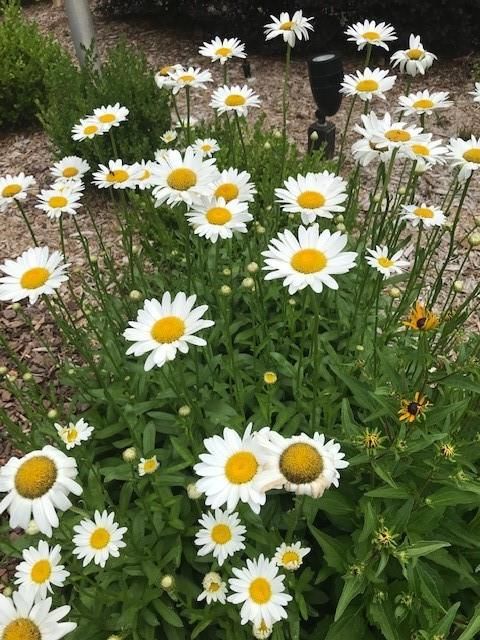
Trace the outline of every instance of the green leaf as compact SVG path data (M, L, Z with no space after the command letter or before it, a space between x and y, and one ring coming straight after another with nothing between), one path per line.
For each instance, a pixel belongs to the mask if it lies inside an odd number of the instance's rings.
M155 424L153 422L149 422L146 426L143 433L143 453L145 456L149 456L155 448L156 430Z
M344 571L346 560L347 545L342 543L338 538L334 538L318 530L313 524L309 524L308 526L312 534L322 549L324 553L327 564L341 572Z
M474 614L469 623L463 632L459 637L458 640L473 640L478 637L477 635L480 631L480 604L475 608Z
M184 626L182 621L178 615L174 610L159 599L153 601L153 605L156 610L163 620L174 627L179 628Z
M431 632L431 636L439 636L443 635L447 639L451 627L455 619L456 615L461 603L457 602L450 608L440 622L434 628Z
M338 602L334 619L335 622L340 619L350 603L354 598L363 593L366 587L366 581L364 576L356 576L354 577L350 577L345 580L343 589Z
M416 541L408 547L401 550L406 553L409 558L413 558L427 555L436 551L442 548L451 546L450 543L442 541L420 541Z

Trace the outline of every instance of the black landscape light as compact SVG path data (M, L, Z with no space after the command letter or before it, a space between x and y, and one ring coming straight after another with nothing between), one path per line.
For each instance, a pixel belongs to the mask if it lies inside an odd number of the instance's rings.
M312 92L317 108L315 113L317 121L308 128L308 151L316 150L323 146L325 147L326 158L333 158L335 147L335 124L326 121L326 117L335 115L338 111L342 100L342 94L340 93L341 83L344 77L342 59L334 53L324 53L312 57L308 63L309 80Z

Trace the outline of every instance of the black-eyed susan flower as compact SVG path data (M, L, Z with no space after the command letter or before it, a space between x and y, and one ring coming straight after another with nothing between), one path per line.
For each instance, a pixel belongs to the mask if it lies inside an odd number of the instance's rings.
M426 308L426 307L421 301L417 301L411 310L409 316L403 321L403 325L414 330L423 331L427 331L435 329L439 323L439 317L434 313Z
M394 534L392 530L384 526L382 526L375 532L373 540L374 543L377 547L386 549L387 548L393 548L397 545L396 538L398 538L398 534Z
M61 563L61 547L58 545L50 548L46 541L41 540L38 544L37 548L32 546L22 551L23 561L17 565L15 576L15 582L23 592L25 592L37 602L46 598L48 593L52 593L52 586L58 587L62 587L65 581L70 574Z
M215 199L207 198L203 198L199 203L195 205L191 212L187 213L187 218L197 236L204 237L214 243L220 238L225 239L231 238L235 234L242 234L247 232L247 223L252 221L253 217L248 211L248 203L236 200L232 200L227 203L223 198Z
M302 547L302 543L298 541L290 544L283 542L280 546L276 548L276 552L274 558L278 566L291 571L297 570L303 563L303 558L309 553L311 549L307 547Z
M126 546L123 537L127 530L127 527L121 527L114 521L115 515L113 512L109 513L105 510L101 513L95 510L94 520L86 519L82 520L79 525L74 526L75 535L73 539L74 548L73 552L80 560L83 559L83 566L88 565L92 561L103 568L110 556L115 557L119 557L120 553L119 549Z
M221 39L220 37L216 36L212 41L203 43L199 50L199 54L209 58L212 62L219 61L222 65L234 57L241 58L246 58L245 45L237 38L227 38Z
M78 496L82 493L82 488L75 480L78 473L76 461L50 445L46 445L40 450L32 451L21 458L13 457L0 469L0 492L8 493L0 503L0 514L8 509L10 516L10 528L20 527L25 530L33 516L41 532L50 537L52 533L52 529L58 527L59 521L56 510L66 511L72 504L67 496L71 492Z
M262 554L254 560L247 559L245 568L239 569L234 567L232 571L235 577L229 579L229 587L233 593L226 599L230 602L242 605L240 613L241 623L245 624L250 621L257 625L264 621L266 625L270 626L279 620L287 618L286 605L292 600L292 596L286 593L284 583L285 575L279 575L279 569L275 560L266 558Z
M424 76L426 70L431 67L437 56L425 50L421 42L421 37L411 34L409 40L409 48L405 50L400 50L396 52L391 56L391 61L394 68L397 64L401 72L415 77L419 73Z
M254 195L256 191L255 185L250 181L251 175L246 171L240 171L235 168L230 168L222 171L211 185L210 196L217 198L222 198L227 202L235 199L241 202L250 202L254 200Z
M381 447L382 446L382 442L385 438L381 434L378 429L371 430L367 428L360 436L358 441L360 445L368 451L372 451Z
M250 88L246 85L241 86L237 85L231 86L223 85L215 90L212 95L210 105L213 108L220 114L234 112L241 116L247 116L249 107L260 107L260 100L258 95Z
M219 602L225 605L227 589L226 584L218 573L214 572L210 572L205 575L202 581L203 590L197 598L197 601L206 600L207 604L211 604L213 602Z
M55 423L55 427L59 436L65 444L67 450L71 449L76 446L81 445L82 442L89 440L95 428L91 426L82 418L75 422L76 423L71 422L66 426Z
M440 455L444 457L445 459L450 460L454 459L456 452L455 446L450 442L444 442L440 444L439 449Z
M245 537L246 527L242 525L237 512L231 513L227 510L215 509L212 515L210 511L202 516L198 521L202 528L196 533L195 544L200 547L197 552L199 556L204 556L211 553L221 567L226 559L241 550L246 548L244 543Z
M413 400L403 399L401 401L401 408L398 412L400 421L407 421L410 423L423 416L426 408L429 404L428 399L419 392L416 392Z
M366 20L362 23L358 22L348 27L345 33L348 37L348 41L356 42L359 52L367 45L377 46L386 50L390 49L386 43L397 39L394 28L390 24L383 22L377 23L373 21Z
M357 70L355 74L349 74L345 75L341 84L340 92L348 96L357 96L364 101L371 101L375 96L385 100L385 93L391 89L395 83L396 76L388 76L389 71L378 68L372 69L366 67L363 71Z

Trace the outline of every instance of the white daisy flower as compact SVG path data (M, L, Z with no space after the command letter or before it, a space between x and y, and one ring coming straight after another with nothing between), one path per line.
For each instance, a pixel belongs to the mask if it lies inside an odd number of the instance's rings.
M297 238L289 229L279 233L277 237L271 240L267 250L261 253L265 258L265 265L262 269L270 272L265 275L266 280L283 278L283 285L287 287L290 295L309 286L318 294L322 291L324 285L332 289L338 289L338 284L332 275L345 274L354 267L357 253L353 252L342 252L347 243L347 236L342 234L338 231L332 234L329 230L319 231L319 225L315 223L309 227L299 226Z
M388 76L389 71L376 68L372 70L367 66L363 71L357 70L355 74L349 74L345 75L341 86L340 92L346 95L351 96L358 95L362 101L370 100L375 96L379 97L384 100L386 99L384 93L390 90L395 83L396 76Z
M22 593L26 593L37 602L46 598L48 593L52 593L52 586L62 587L70 574L61 563L61 547L57 545L51 549L46 541L41 540L38 544L38 548L32 546L22 551L23 561L17 565L15 576L15 584L20 585L19 589Z
M211 99L210 106L217 110L218 114L222 114L228 112L233 111L242 116L246 116L250 107L260 107L260 101L259 96L250 88L246 84L242 87L239 85L230 86L224 85L215 90L212 94Z
M480 102L480 82L476 82L474 91L469 92L469 94L474 96L473 101L476 102Z
M105 131L109 131L111 127L118 127L122 122L126 121L129 111L127 108L122 106L118 102L114 105L103 106L95 109L92 118L95 120L103 127Z
M179 64L172 65L165 65L160 68L155 74L154 78L158 88L162 88L171 89L175 84L175 82L170 74L175 71L184 68Z
M60 622L70 611L70 606L64 606L51 610L52 601L50 597L34 604L33 598L23 591L13 592L11 599L0 593L0 637L4 640L59 640L74 630L78 625L73 622Z
M229 60L234 57L242 58L246 57L245 51L245 46L238 38L226 38L222 39L217 36L210 42L204 42L199 51L200 55L210 58L212 62L219 61L223 65Z
M170 292L164 292L161 302L155 299L145 300L143 309L138 310L137 321L129 321L129 326L123 333L125 339L135 343L127 349L126 355L134 354L136 357L149 353L144 366L145 371L149 371L155 366L161 367L167 362L173 360L176 356L177 350L184 354L188 352L190 343L196 346L203 346L207 344L205 340L195 335L199 331L215 324L212 320L201 319L208 309L207 304L195 307L196 295L188 296L183 292L177 293L172 301Z
M163 158L158 158L155 173L155 182L156 186L153 191L153 195L156 199L155 206L159 206L165 202L170 206L184 201L189 207L200 201L201 197L208 195L211 188L210 183L217 178L218 174L215 164L215 158L203 159L202 155L196 152L189 146L183 155L177 150L168 150Z
M36 208L46 212L48 218L53 219L59 219L64 214L75 215L77 211L82 205L80 199L82 196L82 192L78 185L82 184L77 181L66 182L60 181L49 189L41 191L38 197L40 204L35 205Z
M155 162L142 160L139 162L134 164L131 169L132 173L137 173L137 178L135 182L135 186L142 190L148 189L154 186L154 173L157 168L157 164Z
M269 15L273 22L266 24L264 28L265 32L265 39L268 41L280 35L283 39L291 48L295 46L296 40L309 40L309 35L308 30L313 31L313 26L311 23L312 17L308 18L304 17L302 11L298 10L293 14L291 18L288 12L281 12L279 18Z
M359 52L367 45L377 46L389 50L387 43L397 39L394 28L389 24L382 22L378 24L374 21L365 20L363 23L358 22L348 27L345 33L348 37L348 41L356 42Z
M197 138L192 146L195 152L200 153L204 157L210 157L220 149L216 139L210 138L203 139Z
M451 138L448 147L448 155L452 162L452 166L459 169L458 177L460 181L464 181L470 177L474 171L480 169L480 137L477 139L473 134L469 140L465 140L461 138Z
M406 143L402 148L402 154L407 155L417 161L417 165L422 164L427 168L436 164L443 164L445 161L445 156L448 151L447 147L443 146L443 140L432 140L432 133L418 135L414 141Z
M30 304L34 304L41 295L45 294L49 295L69 278L65 272L69 264L64 262L64 256L58 251L49 252L48 247L34 247L26 250L15 260L7 259L0 268L6 275L0 278L0 300L15 302L27 297Z
M302 565L304 557L309 553L311 549L307 547L302 547L301 542L297 542L289 544L283 542L276 550L274 558L278 566L291 571L296 570Z
M89 440L95 428L91 426L82 418L75 423L71 422L67 426L63 426L58 423L54 425L58 434L66 446L66 449L69 450L76 446L80 446L82 442Z
M448 108L454 103L447 99L450 97L448 92L430 92L429 90L425 90L410 94L407 96L399 96L399 102L400 106L396 110L409 115L422 115L420 114L432 115L434 111L442 109Z
M332 484L337 487L340 476L338 469L346 468L349 463L343 459L345 454L340 451L340 445L333 440L326 442L323 434L315 433L312 438L303 433L298 436L286 438L271 430L268 434L259 436L265 461L264 486L265 491L282 488L300 495L308 495L314 498L319 498Z
M161 136L161 140L166 144L169 144L173 142L177 139L178 135L176 131L174 130L168 130Z
M231 570L236 578L229 578L229 587L233 592L226 600L235 604L243 603L240 613L241 617L241 624L245 624L250 621L259 626L263 620L269 626L282 619L287 619L286 605L292 600L292 596L285 592L284 575L279 575L279 571L274 559L267 559L262 554L255 560L246 559L246 567L239 569L235 567Z
M446 218L441 209L427 204L424 201L420 206L414 205L401 205L404 212L401 217L405 220L409 221L415 227L422 223L422 225L428 227L441 226L445 223Z
M239 501L247 503L255 513L259 513L266 499L264 491L260 489L263 482L262 476L263 460L260 447L257 441L257 434L252 432L253 423L249 423L242 437L231 428L225 428L222 436L217 435L204 439L204 445L208 453L200 454L201 462L194 465L194 471L200 478L196 483L199 490L206 495L206 505L216 509L225 504L230 511L236 507Z
M326 218L332 218L334 213L340 213L346 209L342 204L347 199L346 182L341 178L326 170L322 173L308 173L304 176L298 174L296 179L291 176L284 181L284 188L275 188L275 195L283 211L289 213L300 213L302 222L308 224L314 222L317 217Z
M225 239L232 238L234 234L247 232L247 228L246 223L251 222L254 218L248 211L248 202L240 202L235 199L227 202L222 198L217 199L213 198L204 198L201 203L195 206L192 211L186 214L188 221L194 229L195 234L206 238L215 244L218 238Z
M91 139L98 135L103 135L107 130L105 126L103 125L96 119L91 116L80 120L80 124L75 124L72 129L72 139L75 141L83 141L87 139Z
M262 619L259 624L252 624L252 634L254 638L261 640L265 640L269 638L273 632L273 625L267 625L265 621Z
M198 521L202 528L196 533L195 544L201 547L196 553L200 556L204 556L212 553L213 557L217 559L219 566L222 566L225 560L240 550L245 549L243 542L245 538L246 527L242 525L237 513L231 513L227 510L215 509L213 516L210 511L202 516Z
M416 36L411 33L409 40L409 48L405 50L400 50L396 52L391 56L391 61L394 68L397 64L401 72L415 77L419 73L424 76L426 70L431 67L437 56L425 50L421 42L420 36Z
M392 149L383 144L377 144L373 142L365 137L364 137L352 144L352 154L356 162L357 162L362 166L368 166L373 161L379 161L386 163L391 157L392 153Z
M198 597L196 601L201 601L206 599L207 604L211 604L213 602L219 602L224 605L226 601L227 588L226 583L222 581L221 576L215 572L208 572L205 576L202 582L203 590Z
M40 450L32 451L21 458L13 457L0 469L0 492L8 492L0 503L0 514L8 509L10 516L10 528L19 527L25 529L33 517L40 531L49 537L53 534L51 529L59 526L59 520L55 509L65 511L73 505L66 495L71 492L78 496L82 493L82 488L75 480L78 472L75 459L68 457L61 451L47 444Z
M140 476L152 474L158 469L159 465L156 455L152 457L147 459L141 457L138 466L138 472Z
M370 266L376 269L386 278L388 278L392 275L402 273L405 267L408 267L410 263L408 261L401 259L403 255L403 251L401 249L389 257L389 247L377 245L375 249L367 249L367 251L370 255L364 257Z
M90 169L90 165L82 158L75 156L66 156L54 164L50 171L51 174L57 179L62 179L63 181L82 180L84 176Z
M174 83L172 89L173 94L177 94L182 88L193 88L206 89L206 83L212 82L212 76L209 70L202 70L198 67L190 67L186 68L180 67L169 72L169 75Z
M32 186L36 184L36 180L31 176L26 176L22 171L20 174L14 175L8 174L4 177L0 177L0 209L2 209L15 200L25 200L29 190Z
M215 180L211 182L209 195L218 199L223 198L227 203L235 199L241 202L254 202L254 196L257 192L254 184L250 181L251 175L246 171L240 171L235 168L230 168L222 171Z
M386 113L382 120L373 115L362 118L365 128L366 136L373 145L381 150L385 148L393 150L394 148L403 149L407 144L410 148L414 143L420 143L424 140L422 132L422 128L399 121L393 123L390 114ZM356 125L355 129L358 133L363 130Z
M123 535L127 532L127 527L119 527L118 523L114 522L115 515L112 511L109 515L105 509L102 514L97 510L94 515L94 520L84 519L79 524L74 527L75 535L72 541L75 546L73 554L77 556L79 560L83 559L83 566L88 565L92 561L104 569L106 562L110 556L119 557L120 553L119 550L127 545L123 540Z
M108 166L99 163L99 169L93 173L93 183L99 188L107 188L112 187L116 189L134 188L142 171L139 167L138 163L131 165L126 164L120 159L115 160L109 160Z

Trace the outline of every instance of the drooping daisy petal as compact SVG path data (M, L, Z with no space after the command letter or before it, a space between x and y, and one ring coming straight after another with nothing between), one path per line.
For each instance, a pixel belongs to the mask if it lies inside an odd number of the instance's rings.
M437 56L425 50L421 42L420 36L416 36L411 33L409 40L409 48L405 50L400 50L396 52L391 56L391 61L394 68L397 64L401 72L415 77L419 72L423 76L427 69L431 67Z
M198 597L196 601L201 601L206 599L207 604L211 604L213 602L219 602L224 605L226 601L227 588L226 584L218 573L214 572L208 572L205 576L202 582L203 590Z
M298 569L302 565L304 557L309 553L311 549L307 547L302 547L301 542L297 542L289 544L283 542L276 550L274 558L278 566L291 571Z
M290 14L286 12L282 12L278 18L271 15L272 22L265 25L265 38L267 41L279 36L291 47L295 46L296 40L309 40L309 31L313 31L312 17L308 18L304 17L302 11L298 9L290 19Z
M480 82L476 82L474 91L469 92L469 94L474 96L473 101L476 102L480 102Z

